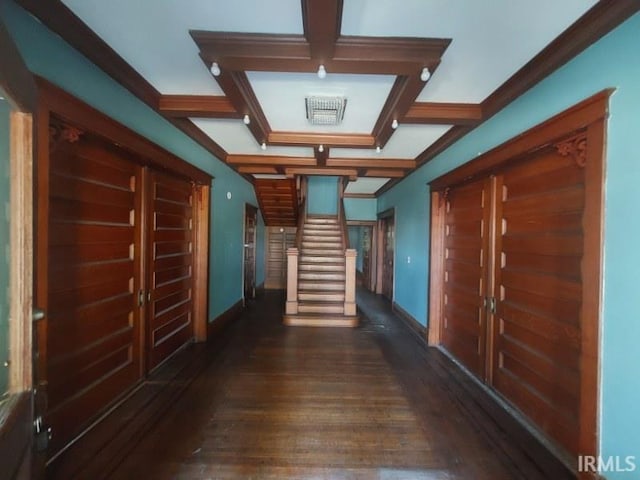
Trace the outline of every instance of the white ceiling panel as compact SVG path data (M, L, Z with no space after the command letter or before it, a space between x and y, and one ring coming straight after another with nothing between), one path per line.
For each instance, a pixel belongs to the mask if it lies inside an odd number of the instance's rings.
M405 124L398 127L385 147L378 153L373 149L331 148L331 157L340 158L348 158L413 159L450 129L452 126L444 125L423 125Z
M395 76L387 75L351 75L327 73L326 78L321 79L315 74L291 73L248 72L248 77L272 129L276 131L316 132L327 133L360 133L369 134L372 130L395 80ZM324 126L312 125L306 120L305 98L309 96L341 96L347 99L344 118L341 124L336 126Z
M367 177L365 178L359 178L355 181L350 181L345 189L345 193L356 194L373 194L391 179L387 178L371 178Z
M461 102L478 103L482 101L586 11L595 4L598 0L538 0L534 2L523 0L493 0L486 2L475 0L344 0L342 33L347 35L452 38L452 42L446 51L440 65L419 96L418 101Z
M216 140L219 145L231 154L272 155L276 155L298 157L313 157L314 153L313 148L305 147L285 147L269 146L266 150L262 150L260 145L258 144L246 125L240 120L230 120L191 118L192 122L204 132L208 135Z
M197 46L189 34L191 30L303 34L301 4L299 0L202 0L190 0L186 2L171 0L61 0L65 4L157 89L163 94L200 94L219 95L223 93L199 57Z

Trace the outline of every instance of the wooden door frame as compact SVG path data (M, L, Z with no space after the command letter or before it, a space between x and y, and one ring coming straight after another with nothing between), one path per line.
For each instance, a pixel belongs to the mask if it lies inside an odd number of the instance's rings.
M384 267L384 233L383 222L390 217L394 217L394 230L395 232L396 207L392 207L377 214L377 227L376 248L376 264L378 267L376 273L376 283L375 294L382 294L383 277ZM396 246L394 241L393 277L392 296L395 297L395 285L396 277L395 273L396 259ZM390 300L393 304L393 298Z
M35 374L37 391L45 398L36 397L36 411L39 404L46 405L47 335L48 262L49 172L49 125L52 117L68 122L122 149L142 167L151 167L190 181L194 184L194 280L196 284L193 295L194 307L194 337L196 341L206 341L208 308L209 232L211 176L80 100L44 79L35 76L38 94L36 124L36 192L34 197L37 202L37 235L35 245L35 269L37 276L35 287L36 306L45 312L44 319L38 323L36 336L39 347L39 354ZM145 336L140 334L141 368L146 369ZM144 319L142 321L141 332L145 331ZM141 258L145 258L146 253L141 251ZM142 280L146 277L143 271Z
M256 275L256 253L257 235L258 207L246 202L243 214L243 231L242 236L243 252L242 275L242 297L243 305L246 305L245 290L245 252L246 226L247 214L250 210L255 213L256 223L254 229L254 236L253 241L254 251L253 262L254 284L256 283L257 276ZM255 284L253 289L255 290ZM255 291L254 295L255 298Z
M11 254L9 267L10 291L11 298L10 313L12 321L9 327L10 357L9 396L0 409L0 478L39 478L44 473L32 467L32 447L34 410L33 391L33 285L34 275L33 252L33 139L34 125L33 116L37 103L37 91L34 79L23 60L9 33L0 18L0 84L11 106L10 123L10 206L11 210L10 231Z
M449 188L477 178L499 172L542 147L555 144L570 138L578 131L585 136L588 147L584 150L575 148L565 152L585 167L585 204L583 217L584 249L581 266L583 271L581 320L582 340L580 364L581 376L579 452L583 455L599 455L599 411L600 369L599 348L602 312L604 235L604 186L606 131L609 99L614 89L602 91L444 175L430 182L431 194L431 222L428 341L432 345L439 345L442 341L444 265L444 234L445 198Z
M352 220L347 220L347 226L360 226L371 227L372 231L371 235L370 260L370 273L371 277L367 289L374 293L376 289L377 279L377 255L376 251L377 245L377 229L378 221Z

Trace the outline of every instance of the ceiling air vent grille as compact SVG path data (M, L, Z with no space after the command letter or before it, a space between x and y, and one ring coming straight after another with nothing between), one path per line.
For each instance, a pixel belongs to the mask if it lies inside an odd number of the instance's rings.
M347 100L343 97L317 96L310 96L305 99L306 105L307 118L312 125L339 125L343 119Z

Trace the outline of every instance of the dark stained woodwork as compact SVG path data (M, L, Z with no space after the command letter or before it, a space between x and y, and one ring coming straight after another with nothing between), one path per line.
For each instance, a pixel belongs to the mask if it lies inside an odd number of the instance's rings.
M314 147L314 156L316 160L319 167L323 167L327 166L327 160L330 154L330 148L326 147L323 146L323 151L321 152L319 148L320 147Z
M251 205L245 204L243 259L244 268L243 279L243 298L245 303L249 300L255 298L256 292L256 243L257 221L257 208Z
M412 159L388 159L352 158L329 158L327 161L327 167L343 167L366 168L385 169L383 168L398 169L411 169L415 167L415 161Z
M482 379L485 374L485 362L487 322L485 300L488 290L487 277L489 224L491 187L490 182L483 179L469 184L448 190L444 197L444 217L443 221L444 241L444 264L443 275L438 281L443 283L442 290L442 310L441 335L442 343L466 367Z
M244 174L278 174L280 173L276 167L265 166L253 165L241 165L237 167L237 172Z
M260 211L261 211L266 226L297 225L298 213L296 182L292 179L255 179L254 186Z
M94 132L110 142L119 145L137 159L138 162L162 169L168 169L186 178L190 178L199 183L210 184L212 176L190 164L93 108L74 97L70 94L42 78L36 77L41 100L44 108L54 112L60 117L66 119L73 119L78 128L84 129Z
M315 158L307 157L293 157L266 155L229 155L226 162L232 165L271 166L316 166L317 162Z
M343 198L365 199L374 199L375 195L374 194L364 193L343 193Z
M405 176L405 170L385 169L367 169L363 176L367 177L390 178L401 178Z
M347 169L323 167L310 168L298 167L287 167L285 170L285 174L289 176L300 175L310 175L333 176L341 176L353 178L355 179L358 175L357 169Z
M441 340L450 352L494 389L552 441L555 452L576 466L578 455L598 455L599 337L602 285L604 150L609 91L603 91L432 182L433 215L431 280L444 301L433 298L432 315L440 315L441 325L429 337L436 341ZM490 215L467 226L458 222L472 220L468 213L451 210L449 202L461 192L475 185L486 185L483 200L474 202L485 207L488 194ZM486 345L486 354L476 369L468 366L474 359L467 350L474 345ZM480 246L480 265L468 265L454 272L448 271L453 263L477 261ZM471 286L478 285L486 301L481 307L477 304L478 295L469 296ZM460 331L449 337L446 331L451 313L460 318L452 324ZM468 337L479 329L486 341ZM440 237L444 243L444 258L438 257ZM448 281L460 286L454 291L447 288ZM487 320L477 319L477 312L488 315Z
M271 128L259 102L244 71L230 71L223 69L220 75L216 79L221 88L238 113L249 116L250 122L247 126L259 144L267 141L271 132Z
M285 289L287 277L287 249L295 246L296 240L297 225L297 221L288 224L286 223L280 226L267 226L265 237L266 250L265 255L265 289Z
M151 371L194 337L193 301L194 293L194 191L192 183L158 172L150 172L148 209L150 224L147 231L149 247L146 340L147 370Z
M317 146L321 144L327 147L362 148L375 147L375 140L372 135L364 134L339 134L323 133L301 132L294 132L274 131L269 134L268 142L270 145L291 146L306 146L313 145Z
M640 4L634 0L605 0L598 3L482 103L483 118L473 125L456 125L416 158L417 167L429 161L474 128L493 116L497 111L617 26L640 9ZM311 58L311 47L303 35L276 35L191 31L196 43L202 42L208 52L224 56L224 60L204 54L203 59L208 68L214 59L231 71L249 71L316 72L319 63ZM329 73L372 73L405 76L418 77L423 66L430 66L432 74L450 40L436 39L346 37L337 38L333 59L325 64ZM20 4L135 95L154 109L158 109L160 94L79 19L59 0L48 1L46 6L34 0L16 0ZM416 83L413 88L395 89L393 102L389 97L388 106L381 114L368 146L383 145L391 135L390 124L395 114L409 112L419 91ZM171 122L223 161L227 153L187 119L169 117ZM254 105L253 113L258 115L251 130L260 144L264 140L264 133L270 130ZM292 145L308 145L350 146L344 139L340 144L296 140ZM382 187L376 194L380 195L397 184L400 180L394 180ZM241 97L239 84L235 83L235 95ZM247 99L252 96L245 91ZM403 122L402 114L397 120Z
M378 243L381 250L381 260L379 263L379 268L381 272L380 293L393 303L394 293L394 276L395 254L395 215L392 210L391 215L386 215L380 218L378 228L381 233L381 242Z
M243 117L236 109L226 96L186 95L161 95L159 99L158 108L161 113L168 117L189 117L239 119Z
M339 36L341 27L343 2L342 0L302 0L302 12L303 18L304 34L310 46L310 56L321 64L333 58L334 54L335 43Z
M141 320L136 297L142 283L137 268L141 261L142 216L139 192L142 184L141 169L122 151L84 135L76 143L62 141L50 153L48 245L48 299L46 345L47 412L45 417L55 433L51 442L49 454L55 454L86 427L123 392L135 384L142 375L140 354Z
M393 119L401 122L407 112L424 87L424 82L419 78L421 66L417 75L400 75L397 77L375 125L372 134L375 139L375 145L383 148L390 138L394 130L392 126ZM428 65L433 73L434 69L432 65Z
M450 103L415 102L409 109L402 119L402 123L417 124L433 124L456 125L474 125L482 119L482 106L478 104Z

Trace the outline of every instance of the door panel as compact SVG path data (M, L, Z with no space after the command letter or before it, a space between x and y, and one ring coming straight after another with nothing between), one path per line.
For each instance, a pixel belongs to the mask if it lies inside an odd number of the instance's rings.
M149 291L147 321L147 369L151 370L194 337L193 316L193 186L190 182L158 172L151 172L149 186L149 215L150 223L148 231L149 239Z
M125 154L94 139L82 135L77 142L62 141L50 146L48 274L47 372L48 392L47 421L54 432L49 453L54 454L80 432L106 407L140 378L140 320L136 294L141 285L137 268L140 258L141 215L138 200L141 184L141 170L126 158Z
M255 297L256 278L255 273L255 249L256 237L257 215L257 209L249 205L245 205L245 212L244 239L244 299L248 300Z
M506 170L499 180L501 186L496 207L496 251L495 272L497 307L493 363L495 388L572 453L578 454L581 337L580 316L582 297L581 263L584 243L582 219L585 202L584 187L584 170L571 158L552 150Z
M383 253L382 294L391 301L393 301L394 271L395 228L395 224L394 215L383 218Z
M446 194L444 236L445 258L443 298L443 344L468 368L481 379L485 377L486 329L486 313L484 303L487 292L487 281L488 245L491 186L489 180L481 180L449 190Z
M266 271L265 288L270 289L284 289L286 286L287 272L287 256L286 252L288 248L295 246L296 233L297 229L294 227L267 227L266 232L266 242L267 246L266 257Z

